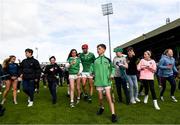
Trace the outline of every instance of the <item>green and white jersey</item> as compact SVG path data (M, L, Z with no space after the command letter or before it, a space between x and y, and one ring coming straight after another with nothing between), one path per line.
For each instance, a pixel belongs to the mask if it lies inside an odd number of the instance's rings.
M83 68L83 72L90 72L90 68L92 64L93 62L94 64L95 57L93 53L89 52L87 54L81 53L80 54L81 64L82 62Z
M68 67L69 73L71 75L75 75L79 73L80 69L81 61L79 57L71 57L67 60L70 65L69 69ZM75 64L71 64L74 62L75 62Z
M97 87L104 87L111 86L111 82L110 77L113 77L115 73L114 66L111 61L111 60L106 57L103 55L104 56L99 56L94 62L91 67L91 73L93 73L95 77L95 80L94 85Z

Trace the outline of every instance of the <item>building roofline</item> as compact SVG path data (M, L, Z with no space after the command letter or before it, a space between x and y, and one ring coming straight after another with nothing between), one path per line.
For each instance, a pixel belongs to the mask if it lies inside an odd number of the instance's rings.
M179 18L174 21L160 27L154 30L140 36L126 43L119 46L119 47L124 48L129 47L127 46L131 46L145 40L158 35L162 33L166 32L170 30L180 26L180 18Z

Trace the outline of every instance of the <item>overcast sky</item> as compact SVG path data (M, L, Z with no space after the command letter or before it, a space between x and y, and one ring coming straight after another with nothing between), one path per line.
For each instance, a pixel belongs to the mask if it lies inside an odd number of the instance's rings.
M180 17L180 0L0 0L0 63L2 60L10 55L16 55L20 59L25 58L24 51L26 48L30 48L34 49L37 47L39 51L39 62L48 61L48 58L53 55L57 57L58 62L66 61L66 59L71 49L74 48L81 52L81 45L85 43L89 44L89 51L96 53L96 48L97 44L104 43L108 46L107 22L107 18L102 15L101 4L112 2L113 6L114 14L110 16L111 33L112 43L112 48L127 42L141 35L159 27L165 24L166 17L169 17L172 21ZM37 53L35 50L34 56L36 57ZM106 55L109 56L108 52L108 48Z

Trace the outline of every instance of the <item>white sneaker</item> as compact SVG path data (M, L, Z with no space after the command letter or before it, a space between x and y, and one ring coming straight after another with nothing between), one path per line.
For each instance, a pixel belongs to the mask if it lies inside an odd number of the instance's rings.
M164 97L162 96L160 97L161 101L165 102L164 101Z
M32 107L33 105L33 101L30 101L28 105L28 107Z
M174 97L176 96L171 96L173 102L178 102L178 100Z
M135 98L136 103L137 102L141 102L139 98Z
M0 95L2 95L2 92L0 92Z
M80 102L80 97L77 97L76 105L77 104L81 103Z
M6 99L4 99L1 101L1 105L5 105L3 104L5 103Z
M47 88L47 86L44 86L44 88Z
M147 94L144 98L144 103L147 104L148 102L148 96Z
M16 106L18 103L17 101L13 101L13 102Z
M28 97L28 103L30 103L30 97Z
M153 100L154 106L156 110L160 110L160 107L158 105L157 100Z
M136 101L134 100L130 102L132 103L130 104L136 104Z
M20 93L20 90L17 90L17 93Z

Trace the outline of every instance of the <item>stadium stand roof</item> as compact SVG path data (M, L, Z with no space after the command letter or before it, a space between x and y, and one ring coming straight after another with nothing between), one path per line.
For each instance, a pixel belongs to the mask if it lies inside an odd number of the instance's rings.
M142 55L145 50L151 50L154 54L154 55L158 60L164 50L168 48L173 48L171 49L176 50L176 56L180 57L179 56L180 48L180 18L179 18L174 21L169 23L154 30L136 38L122 45L118 46L124 49L125 49L130 46L134 48L138 56L142 56Z

